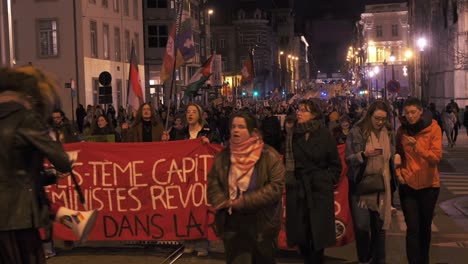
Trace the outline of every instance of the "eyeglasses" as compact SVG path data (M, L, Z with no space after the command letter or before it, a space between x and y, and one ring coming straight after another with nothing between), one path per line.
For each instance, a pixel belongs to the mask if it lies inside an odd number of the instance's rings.
M386 122L387 120L387 118L385 117L380 117L372 116L372 119L373 117L376 121L381 122Z

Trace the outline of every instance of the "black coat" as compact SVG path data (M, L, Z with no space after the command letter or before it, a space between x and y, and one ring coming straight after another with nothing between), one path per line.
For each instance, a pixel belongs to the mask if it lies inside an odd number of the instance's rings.
M205 124L199 132L197 136L197 138L199 138L203 136L209 139L210 143L217 144L221 144L221 139L218 132L217 131L210 128L209 125ZM176 130L175 138L171 139L172 140L181 140L190 139L190 134L188 126L187 126L182 129L177 131Z
M46 126L35 113L14 102L0 103L0 140L3 144L0 153L0 231L34 228L45 226L49 220L48 203L43 186L45 179L40 178L43 167L44 158L48 159L58 171L65 172L71 171L71 166L68 156L61 147L60 143L52 140L49 135Z
M335 229L334 186L338 182L342 168L335 140L328 129L320 128L317 132L311 133L307 141L304 134L295 134L293 138L293 151L295 163L295 182L286 184L286 211L287 220L286 223L287 237L289 245L306 245L312 240L313 249L317 250L332 246L334 245L336 240ZM306 219L310 221L303 221Z

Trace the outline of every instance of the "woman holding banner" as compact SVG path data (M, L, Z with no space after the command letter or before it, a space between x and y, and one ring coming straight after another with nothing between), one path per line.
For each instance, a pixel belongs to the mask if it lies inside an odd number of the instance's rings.
M346 141L346 160L348 167L349 193L349 201L353 220L356 243L356 247L359 263L385 263L385 231L389 228L391 221L391 193L397 188L394 176L393 157L395 153L395 144L393 130L389 121L391 116L391 108L383 101L376 101L371 104L365 116L351 129ZM379 177L379 186L372 191L364 191L366 186L371 187L369 182L365 178L369 178Z
M303 100L298 103L297 122L292 132L287 135L285 152L287 176L286 195L286 228L288 244L292 246L298 246L304 259L304 263L324 263L324 248L335 245L335 227L334 185L338 183L342 167L335 140L328 129L324 127L321 118L321 111L318 105L310 100Z
M258 133L257 121L253 115L245 112L239 112L234 114L230 122L231 134L229 146L217 154L208 177L208 201L217 209L215 219L217 235L223 239L227 264L238 264L260 263L265 264L276 263L275 256L277 245L277 239L280 228L281 212L281 200L283 191L285 170L279 154L271 147L263 143Z

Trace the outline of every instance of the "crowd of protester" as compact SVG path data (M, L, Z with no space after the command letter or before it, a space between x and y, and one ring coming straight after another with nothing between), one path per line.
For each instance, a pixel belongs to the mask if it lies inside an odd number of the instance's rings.
M431 235L431 223L440 188L437 166L442 157L442 134L446 134L449 149L455 147L460 126L468 127L468 105L461 122L460 109L453 99L440 113L434 104L424 106L418 98L408 98L402 102L389 103L382 100L369 101L355 98L336 97L329 100L317 99L304 99L293 102L267 102L261 105L254 103L241 108L219 105L202 106L193 102L169 109L163 105L157 108L148 102L135 109L119 106L117 112L112 105L77 106L75 125L56 104L48 103L39 104L30 98L35 96L42 100L49 99L21 86L22 79L13 81L7 78L29 78L27 74L3 70L0 77L6 80L0 87L0 114L6 116L1 120L0 127L12 126L12 118L19 111L21 119L27 119L32 123L21 132L26 141L19 141L8 147L21 149L29 144L32 152L12 152L25 157L36 152L54 162L64 173L72 169L59 143L87 141L123 142L148 142L201 139L203 143L225 145L224 149L216 155L213 166L208 176L207 197L216 210L216 222L218 234L224 242L227 263L275 263L276 241L280 227L282 194L286 188L286 231L288 245L297 247L305 263L324 263L324 249L335 244L334 187L338 182L343 165L337 150L337 145L345 145L345 162L348 168L349 198L359 263L386 263L385 236L392 219L394 193L398 191L407 227L406 236L406 252L409 263L428 263ZM3 221L0 225L0 240L2 244L11 243L9 248L0 247L2 262L24 257L34 261L46 256L38 251L37 223L24 222L18 231L12 223ZM202 257L209 255L209 241L200 239L195 241L182 241L185 245L185 253L197 252L197 256ZM10 241L22 237L31 238L31 243L24 246ZM32 120L30 110L36 106L42 115L40 119ZM37 209L48 202L33 205L32 217L40 217ZM39 137L45 145L35 145L28 137ZM39 201L44 200L43 187L37 184ZM2 172L9 172L10 166L3 160L1 164ZM48 136L23 131L48 130ZM30 177L40 177L39 164L38 171L30 171ZM8 207L2 206L0 212L4 215L9 214ZM2 141L12 135L2 133ZM20 247L20 255L10 253Z

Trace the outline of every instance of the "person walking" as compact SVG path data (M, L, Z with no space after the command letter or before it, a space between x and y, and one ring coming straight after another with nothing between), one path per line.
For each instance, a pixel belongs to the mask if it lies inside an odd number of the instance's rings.
M275 256L277 249L277 238L279 233L281 220L281 200L283 191L285 170L279 153L270 146L264 144L258 132L257 121L253 115L245 112L234 113L230 123L231 131L230 144L216 155L211 169L208 175L207 197L210 203L216 208L215 221L217 234L224 241L226 264L251 264L255 263L270 264L276 263Z
M0 216L0 263L19 264L46 264L44 251L38 229L50 225L48 201L43 185L42 175L44 159L48 159L58 171L68 172L72 170L70 160L59 142L53 141L49 136L47 126L47 119L51 116L52 108L59 104L59 99L53 86L53 82L37 69L31 66L14 69L0 68L0 137L3 147L0 151Z
M321 120L322 112L317 104L310 100L301 100L299 104L296 125L291 133L287 134L285 155L286 159L286 175L291 177L286 178L286 223L287 241L290 246L298 246L303 257L305 263L324 263L324 249L334 245L336 239L335 224L334 186L339 180L342 167L335 140L328 129L324 126Z
M438 165L442 158L442 135L441 130L429 111L424 110L421 101L416 98L410 98L405 101L404 106L405 119L401 126L397 131L396 144L396 151L402 158L401 166L397 168L396 172L400 183L399 190L399 194L402 208L407 228L406 235L406 253L409 264L429 264L429 253L431 241L431 225L435 208L440 190L440 185Z
M384 264L386 259L385 242L385 235L390 226L391 220L391 193L395 190L394 171L392 158L395 153L395 144L391 118L391 108L383 101L375 101L370 106L364 117L354 125L347 137L345 155L348 168L349 194L349 201L354 227L357 254L359 263L373 263ZM361 190L372 186L366 185L365 177L380 177L380 190L375 189L365 192Z

